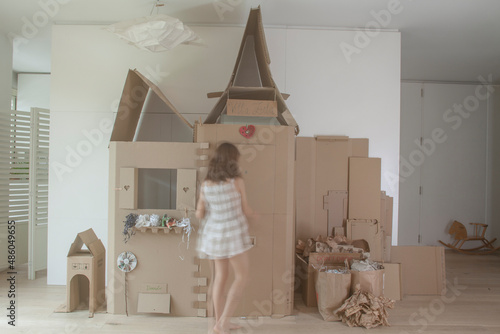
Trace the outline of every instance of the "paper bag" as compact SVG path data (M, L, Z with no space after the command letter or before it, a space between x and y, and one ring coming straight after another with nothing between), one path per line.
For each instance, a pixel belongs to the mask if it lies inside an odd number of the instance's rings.
M351 273L331 273L324 271L330 269L337 269L340 267L335 267L327 266L315 271L315 281L317 302L319 311L325 321L341 321L340 317L334 315L334 311L338 309L350 295L351 277Z
M383 296L383 286L384 272L383 268L378 270L363 271L359 271L351 270L351 291L352 295L355 292L357 284L360 284L361 291L365 293L368 292L372 294L377 297L379 296Z

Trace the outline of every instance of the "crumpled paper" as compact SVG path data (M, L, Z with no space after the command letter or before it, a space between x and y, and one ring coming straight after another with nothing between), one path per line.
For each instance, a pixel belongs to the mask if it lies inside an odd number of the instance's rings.
M199 44L201 40L189 27L185 25L178 19L162 14L158 15L143 17L132 20L117 23L106 27L105 29L115 34L119 37L127 41L131 44L141 49L156 52L168 51L180 44Z
M351 297L347 299L341 307L334 311L334 314L340 318L342 322L347 324L350 327L364 327L368 329L380 326L389 326L387 309L393 309L394 307L395 301L382 296L377 298L373 294L361 292L359 286L356 286L356 290Z

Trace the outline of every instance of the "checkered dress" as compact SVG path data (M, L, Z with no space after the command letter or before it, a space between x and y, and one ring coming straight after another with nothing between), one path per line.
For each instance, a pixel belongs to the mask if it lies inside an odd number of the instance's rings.
M251 241L248 232L248 227L246 218L242 210L241 199L241 195L237 190L234 184L234 178L229 181L213 185L208 185L204 184L202 188L205 198L206 215L204 224L200 233L200 237L198 247L201 256L205 255L211 259L219 259L228 258L244 252L252 247Z

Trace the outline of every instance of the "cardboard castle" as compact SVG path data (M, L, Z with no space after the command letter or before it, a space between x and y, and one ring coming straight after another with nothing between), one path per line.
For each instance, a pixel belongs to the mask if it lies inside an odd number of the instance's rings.
M380 189L381 159L369 157L369 140L341 136L297 137L299 128L285 102L288 95L280 92L273 79L269 67L270 61L259 7L250 11L235 65L227 87L223 92L208 93L208 98L219 98L203 123L190 124L171 103L158 87L136 70L128 72L110 143L108 246L108 312L113 314L162 313L178 316L211 316L209 289L212 277L210 263L197 257L195 244L199 223L194 215L199 187L205 176L210 156L219 143L228 141L237 145L241 153L240 165L245 179L249 204L261 217L248 227L255 246L250 250L251 272L250 282L260 282L248 285L235 316L281 316L293 314L295 278L301 280L304 301L309 304L314 302L311 264L295 263L295 240L333 234L334 228L343 228L350 238L368 240L374 259L397 262L389 265L387 280L395 287L389 292L400 299L402 292L402 279L414 271L402 269L400 264L404 261L391 246L393 200ZM156 228L139 228L126 244L123 240L124 219L129 213L167 215L177 218L189 218L195 231L191 236L191 246L187 247L183 235ZM161 122L155 116L146 112L145 104L158 103L169 110L172 131L143 131L145 125L159 127ZM445 258L436 250L435 271L418 281L438 282L427 292L440 294L442 286L442 264ZM115 266L118 254L128 250L137 256L137 267L128 277ZM295 277L296 270L301 268L302 277ZM423 261L410 261L407 268L415 264ZM418 255L422 253L412 249L409 253ZM161 134L159 139L150 133Z
M123 222L129 213L167 215L178 218L188 217L197 232L199 224L194 215L198 188L205 176L210 155L221 142L228 141L237 145L241 153L240 165L243 171L250 206L260 215L260 219L248 227L255 246L249 251L252 271L250 281L260 284L250 284L235 315L246 316L288 315L292 313L294 292L293 284L295 227L294 216L294 172L295 136L298 132L298 126L287 107L283 96L274 83L269 68L270 61L265 38L260 9L253 9L250 13L232 76L224 93L210 93L209 97L219 97L218 101L203 123L189 124L155 85L137 71L129 70L110 142L109 227L109 263L114 263L121 252L130 251L136 255L138 261L137 268L129 276L125 300L125 276L117 267L112 265L108 269L108 312L117 314L145 312L152 312L153 305L148 309L138 309L139 297L152 292L147 287L161 286L157 293L170 296L157 296L158 303L170 303L168 309L171 315L184 316L208 316L211 312L206 300L211 278L211 271L208 260L198 260L193 243L190 247L181 246L181 235L173 233L155 233L152 228L143 233L137 231L127 243L123 242ZM194 142L175 142L176 138L167 138L168 141L141 141L139 124L149 121L143 111L146 99L160 99L185 126L193 129ZM180 246L183 251L181 260L179 254ZM170 204L158 203L155 198ZM196 233L190 238L196 241ZM165 188L158 184L169 184Z

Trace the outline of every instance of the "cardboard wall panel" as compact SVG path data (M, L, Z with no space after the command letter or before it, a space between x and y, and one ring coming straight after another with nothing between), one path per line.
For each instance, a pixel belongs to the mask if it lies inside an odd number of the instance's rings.
M289 269L294 267L294 245L288 240L293 240L293 233L286 233L287 229L286 226L293 222L293 217L285 215L274 215L273 242L273 278L272 290L275 297L273 300L273 310L272 314L277 315L284 315L291 314L293 310L293 303L294 295L293 288L294 284L293 277L294 279L293 271Z
M367 158L351 157L349 160L349 206L348 215L349 219L375 219L380 220L380 200L381 178L381 158Z
M120 168L120 182L117 188L118 195L119 199L119 207L127 209L136 209L138 204L138 168Z
M196 199L197 169L177 169L177 188L176 195L177 193L176 206L176 210L195 210Z
M388 236L392 236L393 222L393 197L387 196L386 199L386 221L384 227L385 234Z
M302 240L319 235L327 235L332 232L328 225L328 213L323 204L323 197L328 195L328 191L348 191L348 170L349 156L368 157L368 139L362 138L350 138L346 136L318 136L316 137L297 137L296 142L297 147L296 152L296 224L297 238Z
M390 263L386 262L383 264L385 269L384 278L384 296L397 301L402 299L403 295L402 286L402 267L400 263Z
M273 245L274 239L273 235L274 215L270 214L262 214L258 220L249 222L249 232L251 237L255 238L255 245L249 250L250 264L250 268L249 283L246 288L240 304L236 310L234 316L247 316L251 314L262 316L269 316L273 314L271 292L273 288L273 275L274 277L273 265L275 260L273 257ZM228 280L232 281L232 275Z
M315 204L315 220L321 235L329 235L327 212L323 206L323 197L331 190L347 190L348 161L349 151L349 143L347 137L340 137L333 139L317 139L316 144L316 155Z
M327 196L324 197L324 209L328 211L328 235L333 235L333 229L337 227L344 227L347 216L347 209L345 205L347 201L348 195L348 191L329 191Z
M170 294L164 293L138 293L138 300L137 313L157 313L170 314Z
M245 182L248 204L253 210L261 214L272 214L274 211L275 185L275 147L263 145L236 145L242 154L239 163L243 178ZM247 156L243 156L243 152L249 152Z
M295 178L294 163L289 163L295 159L295 139L294 128L289 126L290 127L281 127L282 131L276 132L275 137L276 138L275 143L276 150L275 161L275 182L274 205L274 214L286 214L293 217L294 213L295 190L295 186L294 182Z
M391 249L391 262L396 263L401 263L402 267L402 277L403 291L404 295L440 295L444 294L446 285L445 258L444 247L428 246L393 246Z
M315 203L316 169L315 165L316 159L316 142L315 138L309 137L296 137L295 182L295 202L296 238L304 241L311 237L319 234L324 231L316 225L315 215L316 211Z
M374 220L352 220L348 219L347 222L347 238L353 240L363 239L367 241L369 245L370 249L370 259L374 261L383 261L384 251L383 253L385 239L384 239L383 232L378 221Z

